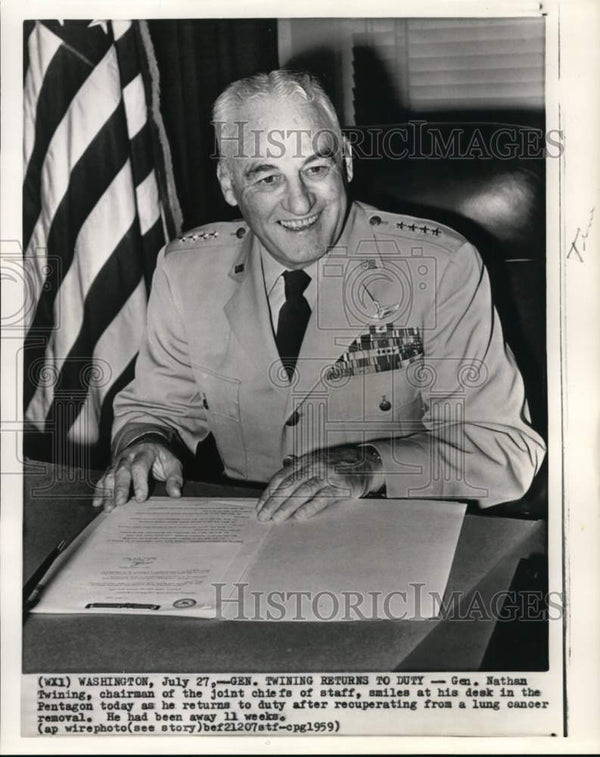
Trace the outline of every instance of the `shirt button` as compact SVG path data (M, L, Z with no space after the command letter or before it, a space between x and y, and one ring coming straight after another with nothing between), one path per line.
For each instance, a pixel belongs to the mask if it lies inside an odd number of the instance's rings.
M381 218L376 215L369 218L370 225L377 226L381 224Z
M387 401L385 395L379 405L380 410L384 412L388 412L391 408L391 404L388 399Z
M246 229L242 227L241 227L237 229L235 233L236 237L240 239L244 237L246 232Z
M287 420L286 422L286 426L294 426L298 423L300 416L299 410L295 410L292 414Z

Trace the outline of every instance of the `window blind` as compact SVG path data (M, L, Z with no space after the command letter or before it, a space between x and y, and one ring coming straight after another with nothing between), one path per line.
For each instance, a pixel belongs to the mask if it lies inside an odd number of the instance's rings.
M355 103L360 90L369 81L378 90L378 96L392 98L402 109L416 111L492 108L497 109L539 109L544 105L544 19L522 17L490 19L383 19L363 20L364 29L353 35L353 67ZM383 82L374 82L369 77L376 73Z

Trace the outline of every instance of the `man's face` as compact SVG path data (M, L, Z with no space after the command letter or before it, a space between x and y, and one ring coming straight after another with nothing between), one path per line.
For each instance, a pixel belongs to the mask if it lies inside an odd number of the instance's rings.
M351 179L351 158L342 159L339 138L333 137L331 124L321 109L310 103L266 97L256 99L237 114L236 120L245 123L241 152L235 145L232 155L219 167L219 178L224 196L229 204L238 205L244 219L272 256L289 269L303 268L324 255L337 241L343 228L347 207L346 181Z

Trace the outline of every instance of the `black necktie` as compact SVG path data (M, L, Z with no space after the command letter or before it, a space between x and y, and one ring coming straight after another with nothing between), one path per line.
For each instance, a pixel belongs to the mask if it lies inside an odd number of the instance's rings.
M312 278L302 270L295 270L283 272L285 287L285 302L282 306L279 313L276 340L277 347L286 371L290 380L292 378L300 349L311 312L309 305L303 294Z

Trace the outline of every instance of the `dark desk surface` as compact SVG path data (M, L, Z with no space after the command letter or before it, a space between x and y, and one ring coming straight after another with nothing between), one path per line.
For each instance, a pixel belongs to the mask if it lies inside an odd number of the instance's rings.
M29 615L25 619L23 634L23 672L235 672L441 670L478 670L495 626L494 620L382 621L316 623L219 621L190 618L113 615ZM543 522L466 515L463 525L446 592L461 591L467 603L475 590L488 599L495 592L507 589L520 559L545 550L545 530ZM72 539L98 513L91 505L92 486L99 474L52 466L45 463L29 463L26 470L24 505L24 581L62 538ZM258 489L189 482L184 489L184 496L258 496ZM164 495L160 485L154 493Z

